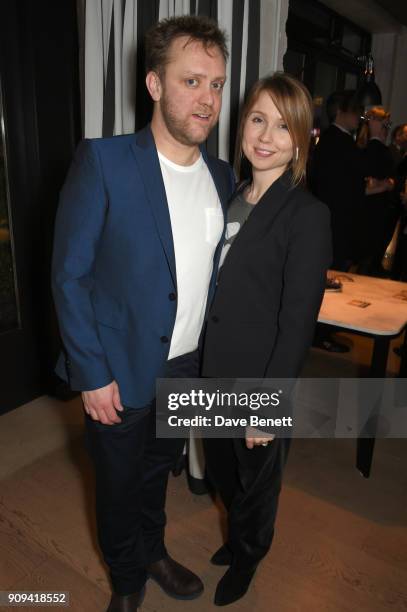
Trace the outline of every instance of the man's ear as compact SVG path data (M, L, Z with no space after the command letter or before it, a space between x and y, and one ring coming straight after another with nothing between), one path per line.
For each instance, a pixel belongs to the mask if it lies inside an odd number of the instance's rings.
M154 102L158 102L160 100L162 93L162 88L160 79L157 73L153 71L149 71L146 76L146 85L150 95Z

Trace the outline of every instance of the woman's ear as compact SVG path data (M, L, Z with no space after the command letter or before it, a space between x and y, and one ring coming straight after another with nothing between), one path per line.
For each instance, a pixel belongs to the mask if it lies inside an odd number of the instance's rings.
M162 88L160 78L156 72L151 71L146 74L146 86L150 94L150 95L154 102L158 102L160 100L162 93Z

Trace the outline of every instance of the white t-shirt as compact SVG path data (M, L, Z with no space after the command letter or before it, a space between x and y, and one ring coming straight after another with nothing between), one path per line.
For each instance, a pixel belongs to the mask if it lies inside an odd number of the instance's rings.
M209 285L213 269L213 259L215 251L222 234L224 222L223 214L217 191L208 168L201 155L194 164L187 166L177 165L158 152L159 158L170 214L176 265L177 291L177 308L176 319L170 346L168 360L190 352L197 348L205 313Z

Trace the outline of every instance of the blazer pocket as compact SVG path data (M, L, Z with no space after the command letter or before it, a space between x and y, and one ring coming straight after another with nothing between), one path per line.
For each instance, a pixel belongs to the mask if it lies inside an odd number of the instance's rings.
M116 329L121 329L123 326L123 321L124 315L122 303L105 293L95 290L92 295L92 302L96 321L101 324Z

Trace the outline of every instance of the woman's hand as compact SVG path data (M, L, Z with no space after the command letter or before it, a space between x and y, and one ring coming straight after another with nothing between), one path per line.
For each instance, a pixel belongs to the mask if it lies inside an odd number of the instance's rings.
M246 446L248 449L252 449L256 446L266 446L274 440L275 436L274 434L268 434L257 429L249 426L246 429L246 437L245 435L246 442Z
M386 191L391 191L394 186L394 179L388 178L382 180L376 179L372 177L369 177L366 184L365 191L365 195L372 195L385 192Z

